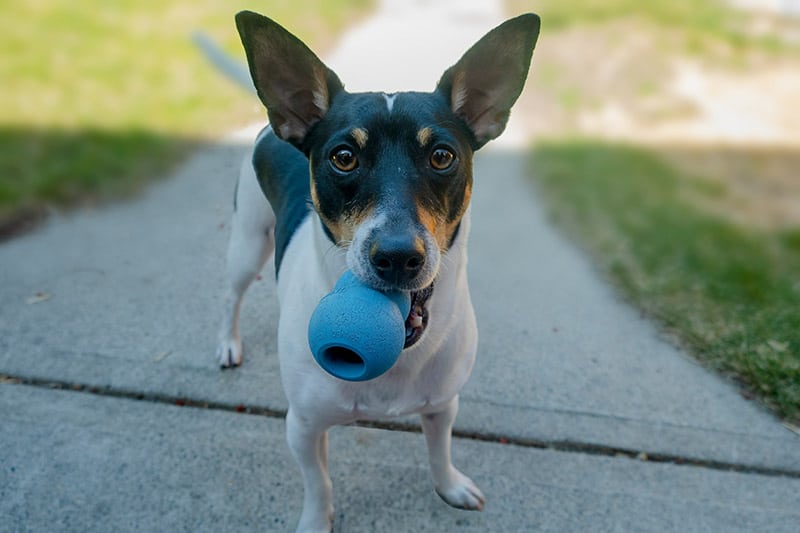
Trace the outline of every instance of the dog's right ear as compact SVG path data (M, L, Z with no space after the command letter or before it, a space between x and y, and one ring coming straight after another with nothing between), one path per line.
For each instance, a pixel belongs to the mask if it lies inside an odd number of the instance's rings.
M271 19L250 11L242 11L235 16L236 25L244 47L251 75L259 97L267 109L270 122L276 135L300 148L309 131L326 113L334 96L344 89L341 81L304 43Z
M437 87L437 91L445 96L455 114L464 120L474 136L474 149L478 149L490 140L499 136L504 130L509 117L511 108L519 96L525 83L533 52L540 31L540 18L534 14L525 14L509 20L489 32L466 52L458 62L444 73Z

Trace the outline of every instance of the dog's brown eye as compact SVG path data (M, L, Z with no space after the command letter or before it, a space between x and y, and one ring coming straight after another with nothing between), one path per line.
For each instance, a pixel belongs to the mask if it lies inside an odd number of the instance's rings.
M452 166L455 160L455 154L447 148L440 147L434 150L430 158L430 163L433 169L440 171L446 171Z
M336 169L342 172L350 172L356 169L358 165L358 160L355 154L348 148L343 147L335 150L331 156L331 161Z

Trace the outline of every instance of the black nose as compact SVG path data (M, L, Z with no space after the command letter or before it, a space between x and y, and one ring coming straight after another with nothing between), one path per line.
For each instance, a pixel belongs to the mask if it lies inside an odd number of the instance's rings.
M411 281L419 274L425 264L424 242L415 235L390 235L375 240L370 249L370 261L375 271L382 280L393 285L402 285Z

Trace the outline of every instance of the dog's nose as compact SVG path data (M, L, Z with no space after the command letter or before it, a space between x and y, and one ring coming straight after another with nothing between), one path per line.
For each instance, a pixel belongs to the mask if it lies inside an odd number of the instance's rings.
M378 276L384 281L393 285L402 285L411 281L419 274L425 264L424 242L417 235L393 235L377 239L370 248L370 262Z

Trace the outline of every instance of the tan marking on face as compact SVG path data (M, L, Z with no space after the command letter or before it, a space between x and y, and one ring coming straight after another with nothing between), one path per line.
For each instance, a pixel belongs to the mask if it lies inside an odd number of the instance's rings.
M344 214L337 219L331 219L325 216L320 210L315 185L312 178L310 190L311 199L317 213L334 238L336 246L344 248L348 247L353 239L356 231L360 225L372 212L373 208L371 205L364 209Z
M447 237L447 225L444 219L430 212L423 208L418 206L417 211L417 215L420 222L433 237L440 249L441 250L446 250L449 241Z
M460 223L463 216L466 211L471 199L471 186L468 185L464 194L464 200L458 211L457 215L454 220L450 221L446 220L445 217L438 216L419 206L417 208L417 214L420 222L434 238L441 251L446 251L449 247L453 236Z
M352 137L355 141L359 147L359 148L364 149L368 140L368 131L363 128L354 128L350 133Z
M433 132L430 127L424 127L418 131L417 136L417 140L420 147L425 147L431 139Z
M374 207L370 205L365 208L358 211L349 212L342 216L338 222L339 234L337 238L337 245L345 247L349 246L353 239L355 234L359 227L365 220L371 216Z
M418 206L417 211L417 215L419 220L429 233L435 236L439 222L436 216L435 216L428 211L423 208Z
M312 171L310 183L310 194L312 203L316 212L322 221L332 234L337 244L338 245L341 240L341 236L343 232L340 224L338 221L330 219L323 214L319 206L319 203L314 176Z
M452 237L459 225L463 216L466 211L471 199L471 185L467 185L464 195L464 199L457 216L454 220L447 223L446 236L446 242L448 246L452 239Z

